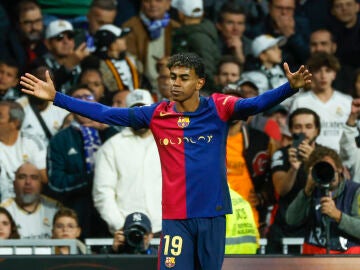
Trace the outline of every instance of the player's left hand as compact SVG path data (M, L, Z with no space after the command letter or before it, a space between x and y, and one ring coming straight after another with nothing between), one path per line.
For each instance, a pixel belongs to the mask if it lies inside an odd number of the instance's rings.
M312 75L309 71L309 70L305 68L306 67L302 65L296 72L292 73L289 68L288 64L285 62L283 66L284 68L285 73L288 80L292 89L300 89L298 88L310 89L311 87L311 81Z

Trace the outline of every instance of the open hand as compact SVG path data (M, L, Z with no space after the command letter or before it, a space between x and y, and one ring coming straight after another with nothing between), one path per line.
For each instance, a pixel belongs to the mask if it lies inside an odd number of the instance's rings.
M285 62L283 66L284 68L285 73L288 80L292 89L297 89L301 88L310 89L311 87L311 82L312 74L302 65L296 72L292 73L289 68L288 64Z
M47 70L46 69L45 75L46 81L41 80L29 73L25 73L25 75L20 77L21 79L20 84L24 87L20 90L25 93L36 97L45 100L53 101L55 97L56 91L53 82L50 77L49 71Z

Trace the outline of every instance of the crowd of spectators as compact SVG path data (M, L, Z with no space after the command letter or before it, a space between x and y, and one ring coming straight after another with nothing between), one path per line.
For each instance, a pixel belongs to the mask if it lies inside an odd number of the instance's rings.
M281 253L281 238L286 237L303 237L307 246L329 249L335 252L356 252L360 246L359 229L352 228L360 218L360 185L360 0L259 0L255 1L241 0L71 0L63 1L21 0L14 4L6 0L0 3L0 185L0 238L8 239L71 238L77 239L115 237L112 252L124 251L126 226L131 218L143 220L139 226L147 240L142 253L155 254L148 246L149 240L161 232L161 169L155 141L149 130L136 130L94 122L80 115L71 114L51 103L20 93L19 77L26 71L45 80L45 70L49 70L57 90L75 98L116 107L142 106L170 98L170 73L167 67L168 56L181 52L194 52L202 58L206 68L206 83L200 93L205 96L222 93L244 98L252 98L287 82L282 63L288 63L292 71L305 64L313 74L312 89L300 89L298 93L263 114L254 116L245 121L230 122L227 146L227 167L234 212L228 219L226 240L228 253L258 253L259 238L268 238L267 253ZM324 160L334 166L334 181L328 194L318 194L311 171L316 163ZM330 227L331 246L327 241L324 225ZM157 143L174 144L173 138L167 138ZM61 247L56 253L67 254L69 250ZM319 253L324 251L312 247L307 252ZM326 216L330 221L321 225L321 216ZM313 214L318 225L308 221ZM333 200L323 199L333 193ZM346 200L345 195L357 197Z

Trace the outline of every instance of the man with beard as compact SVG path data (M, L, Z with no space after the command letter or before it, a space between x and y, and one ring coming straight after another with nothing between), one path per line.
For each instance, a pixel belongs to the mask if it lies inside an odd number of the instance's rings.
M25 117L22 125L21 130L26 132L39 138L47 145L51 137L57 133L60 129L66 116L69 114L66 110L59 108L53 105L52 102L45 101L35 97L28 95L26 95L16 100L23 108L25 113ZM34 73L41 77L47 69L46 67L42 66L33 70Z
M55 213L60 209L61 205L60 203L41 194L42 184L40 171L36 166L30 163L26 162L19 167L15 173L14 188L16 197L10 198L2 203L1 206L7 209L13 218L18 228L21 238L36 239L51 238L52 222Z
M116 233L118 238L122 238L117 234L123 234L123 230L117 231L123 228L126 217L135 211L141 212L147 215L151 221L153 233L161 231L161 169L159 156L154 138L149 128L142 128L137 130L127 127L107 141L99 150L96 157L93 196L95 206L104 220L107 224L111 233ZM128 107L148 105L154 103L148 90L136 89L127 96L126 103Z
M20 130L25 116L21 105L16 102L10 101L0 101L0 193L1 201L15 196L14 192L13 181L15 176L14 174L18 167L25 162L30 162L38 167L41 175L41 180L45 183L47 182L46 167L46 148L39 138L26 133Z
M16 9L17 21L16 25L18 33L18 37L22 46L22 50L20 49L18 50L16 58L21 68L27 69L32 62L37 58L45 54L47 50L43 42L43 29L44 31L43 18L42 13L40 8L36 2L32 0L26 0L19 2Z

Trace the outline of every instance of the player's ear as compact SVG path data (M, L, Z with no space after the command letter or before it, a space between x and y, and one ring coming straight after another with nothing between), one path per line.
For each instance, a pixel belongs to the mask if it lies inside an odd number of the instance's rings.
M198 91L204 86L205 82L205 78L199 78L197 79L196 90Z

